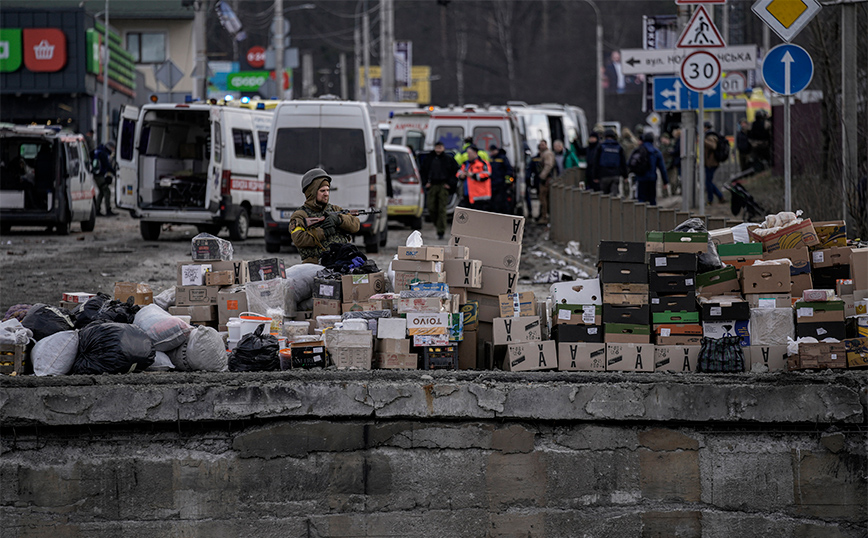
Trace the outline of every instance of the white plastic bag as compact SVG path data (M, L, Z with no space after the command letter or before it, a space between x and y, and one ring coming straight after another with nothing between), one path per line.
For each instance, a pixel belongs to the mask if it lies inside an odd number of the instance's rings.
M164 310L168 310L168 307L175 306L176 302L176 289L174 285L154 297L154 303Z
M406 241L406 246L415 248L423 246L423 242L420 230L414 230L408 237Z
M34 369L34 374L39 376L70 374L78 352L79 339L77 330L70 330L53 334L37 342L31 352L31 358Z
M188 334L192 331L192 327L181 319L170 314L155 304L150 304L141 308L135 317L134 324L143 330L151 340L156 351L168 351L176 348L185 342Z
M0 343L5 344L27 344L31 340L33 335L31 330L23 326L19 320L13 318L0 323Z
M282 308L286 317L294 317L296 313L296 306L297 304L294 290L287 279L279 278L273 279L246 283L246 293L248 301L248 310L254 312L265 312L272 308Z

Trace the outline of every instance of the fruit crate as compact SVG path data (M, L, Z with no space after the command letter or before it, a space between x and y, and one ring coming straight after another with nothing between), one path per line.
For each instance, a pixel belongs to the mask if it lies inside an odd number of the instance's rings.
M423 364L423 370L442 369L457 369L458 361L458 349L457 345L452 345L448 346L431 346L422 348Z
M10 375L9 374L21 375L24 371L25 361L26 346L22 344L0 344L0 374Z

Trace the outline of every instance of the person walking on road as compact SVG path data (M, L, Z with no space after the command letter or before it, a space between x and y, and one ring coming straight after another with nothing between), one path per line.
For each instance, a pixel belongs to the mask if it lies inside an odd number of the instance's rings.
M718 161L715 155L719 139L718 135L712 129L712 124L705 121L704 126L705 132L704 137L705 163L705 181L707 202L710 206L716 196L721 204L724 202L724 196L714 183L713 179L716 171L720 163Z
M622 148L617 139L617 135L614 130L608 129L605 133L605 137L598 147L594 159L593 174L600 186L600 191L604 194L618 196L621 179L627 176L627 162Z
M472 144L466 150L468 158L457 173L457 177L464 180L464 198L462 205L474 209L488 211L492 196L491 179L491 168L488 162L479 156L479 150Z
M111 210L111 191L110 186L114 179L115 169L113 162L113 157L115 149L115 143L110 141L97 147L94 151L94 180L98 190L95 202L97 216L114 216L118 214ZM104 202L105 210L104 214L100 209Z
M501 150L496 145L492 144L489 149L491 172L492 198L491 210L496 213L511 214L508 192L514 181L514 169L505 152Z
M668 193L669 189L669 180L662 153L659 149L654 146L654 135L651 131L644 133L642 146L644 149L648 159L646 164L647 168L645 172L636 174L635 179L637 186L637 197L639 202L646 202L650 205L655 206L656 202L657 172L659 171L663 181L665 191Z
M740 128L736 135L736 148L738 152L738 159L740 171L744 171L751 167L751 155L752 148L749 137L750 126L748 123L746 118L741 118L739 121Z
M350 242L349 234L355 234L360 228L360 222L357 216L346 214L338 214L344 209L329 203L331 178L322 168L313 168L302 176L301 188L306 198L305 204L290 216L289 227L293 244L297 247L303 263L320 263L320 256L333 244ZM322 221L309 225L307 219L323 217Z
M586 168L585 175L585 186L586 190L599 191L600 187L599 180L594 177L594 169L595 157L600 138L600 134L595 130L588 135L588 145L585 151Z
M539 189L540 211L538 222L541 225L547 225L549 220L548 210L549 206L549 194L551 183L557 175L558 169L555 154L548 148L545 140L541 140L539 144L540 165L539 178Z
M422 162L421 174L425 187L429 215L432 219L439 239L444 239L447 223L447 208L451 194L456 193L456 177L459 167L454 158L444 152L444 144L440 140L434 144L434 151Z

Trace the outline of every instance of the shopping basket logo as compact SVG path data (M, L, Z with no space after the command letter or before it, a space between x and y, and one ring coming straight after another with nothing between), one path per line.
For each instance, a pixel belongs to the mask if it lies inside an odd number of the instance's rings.
M67 58L66 45L66 35L58 28L24 28L23 33L24 63L27 69L36 72L55 72L60 70L65 66Z

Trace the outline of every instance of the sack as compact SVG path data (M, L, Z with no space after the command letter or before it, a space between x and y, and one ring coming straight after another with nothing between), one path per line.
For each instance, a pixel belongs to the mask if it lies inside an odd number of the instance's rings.
M100 310L105 303L111 299L107 294L99 293L94 297L93 297L84 303L76 317L75 324L75 328L79 329L83 328L96 319Z
M181 371L206 371L220 372L228 370L228 361L225 346L222 338L216 330L210 327L198 326L190 334L185 344L169 352L169 356L175 368Z
M259 325L255 331L244 336L229 356L228 366L230 371L237 372L270 371L280 370L278 352L279 344L277 338L267 333L263 335L264 325Z
M31 352L31 356L35 375L39 376L54 375L65 375L71 371L78 352L79 340L78 331L70 330L57 333L43 339L36 343Z
M715 159L717 162L722 164L728 160L730 155L730 146L728 140L723 136L717 133L714 134L717 138L717 144L714 153Z
M149 372L162 371L169 371L174 369L174 366L167 354L161 351L155 351L155 362L145 370Z
M317 273L324 268L316 264L296 264L286 269L286 278L290 287L293 291L296 301L300 302L312 297L314 286L314 280Z
M160 307L164 310L168 310L170 307L175 306L176 302L176 289L174 285L154 297L154 303Z
M173 316L155 304L150 304L140 309L134 319L134 324L146 332L151 340L156 351L167 351L177 348L186 342L188 334L192 331L192 327L181 319Z
M628 163L628 171L638 176L644 175L651 169L650 155L648 150L644 143L643 143L631 153Z
M80 331L78 355L73 365L72 373L80 375L111 373L130 373L134 371L143 371L155 362L155 351L150 339L142 329L131 324L110 322L93 322Z
M742 348L740 344L742 336L729 336L718 339L703 337L701 341L701 347L698 358L697 372L726 373L739 373L744 371L744 357Z
M33 338L38 341L53 334L74 329L74 323L68 311L64 309L44 304L37 304L30 308L30 309L25 317L21 320L21 324L33 333Z
M125 303L118 300L111 300L103 304L97 314L95 320L102 320L120 323L132 324L137 314L141 307L134 304L134 300L131 296Z
M603 142L598 149L597 162L598 168L617 169L621 167L621 146L616 142L613 141L609 142Z

